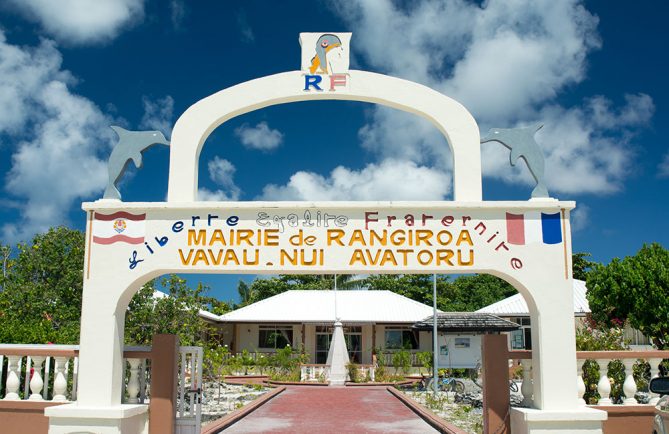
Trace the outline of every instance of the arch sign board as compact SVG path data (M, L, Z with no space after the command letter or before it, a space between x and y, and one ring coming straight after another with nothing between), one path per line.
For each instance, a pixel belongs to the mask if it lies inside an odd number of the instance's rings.
M508 280L524 297L531 311L533 344L533 384L535 409L512 409L513 432L534 432L550 426L553 432L572 432L576 428L600 432L605 413L578 407L577 394L569 214L575 203L546 198L524 201L494 202L481 200L480 138L477 124L467 110L457 102L422 85L387 76L348 69L349 33L301 34L302 70L262 78L225 89L194 104L176 122L171 140L168 201L159 203L128 203L110 199L82 204L88 218L81 335L78 403L47 409L52 432L61 434L86 425L91 430L112 425L120 432L140 432L146 413L145 406L121 405L123 328L126 308L133 295L150 279L166 273L246 273L263 274L300 273L490 273ZM270 105L313 99L342 99L373 102L412 112L430 120L445 136L453 154L454 201L422 202L198 202L196 198L199 154L205 139L217 126L238 115Z

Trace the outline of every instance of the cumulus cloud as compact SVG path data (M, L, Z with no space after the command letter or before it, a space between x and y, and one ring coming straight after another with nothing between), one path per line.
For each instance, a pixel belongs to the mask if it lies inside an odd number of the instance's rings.
M75 81L70 73L61 69L62 57L50 41L42 41L38 47L20 47L9 44L0 31L0 132L18 144L11 158L12 166L6 177L5 191L22 200L20 208L21 223L8 223L2 227L3 239L7 242L21 241L53 225L67 223L66 215L73 201L87 197L103 189L107 180L105 159L110 149L114 134L107 126L113 122L91 101L73 92L71 88Z
M294 200L442 200L450 189L451 180L449 175L433 168L419 166L412 162L388 159L378 164L371 164L358 171L339 166L332 171L328 178L312 172L301 171L294 174L286 185L280 186L272 184L265 186L260 200L279 200L283 201Z
M166 97L153 100L145 96L142 99L144 110L144 114L141 120L139 127L143 129L157 130L163 132L168 139L171 135L174 119L174 101L172 97L168 95Z
M582 106L567 108L557 105L545 105L536 117L546 125L537 133L536 138L542 149L546 160L546 179L550 190L565 193L611 193L621 190L624 180L631 170L630 164L635 155L632 141L639 127L648 124L653 114L655 108L649 95L626 95L627 103L621 107L615 107L607 98L599 96L588 99ZM495 141L482 145L482 158L484 175L513 183L524 183L529 185L533 181L526 166L518 163L513 169L509 167L509 151Z
M556 101L559 95L585 78L588 54L602 46L597 31L598 18L586 10L578 0L556 2L525 0L507 1L491 0L480 5L460 0L432 0L404 4L387 0L374 2L341 0L332 7L356 33L352 47L373 69L426 84L463 103L473 114L484 131L491 127L511 127L539 122L546 124L537 137L547 157L548 190L567 193L609 193L619 190L630 170L635 134L649 123L654 111L653 99L646 94L626 95L624 103L617 106L604 96L592 96L573 106L562 106ZM401 158L421 164L431 162L441 170L451 168L449 147L434 127L412 115L382 107L377 107L370 111L368 122L359 132L362 146L384 158ZM531 178L526 167L521 164L512 169L508 164L508 151L496 142L482 146L484 175L515 183L531 183ZM389 35L393 35L393 44L388 44Z
M244 124L235 129L235 133L245 147L252 149L256 149L266 151L272 150L278 147L283 142L283 134L278 130L270 128L265 121L259 123L254 127Z
M60 0L56 1L48 0L10 0L11 4L28 19L38 22L47 33L62 42L75 45L91 44L105 42L116 37L123 28L143 19L144 11L144 0Z
M241 189L234 183L234 174L237 170L232 163L225 159L215 156L212 160L208 162L208 170L210 179L222 188L215 190L210 190L206 188L200 188L198 191L198 197L200 201L238 201L241 194Z

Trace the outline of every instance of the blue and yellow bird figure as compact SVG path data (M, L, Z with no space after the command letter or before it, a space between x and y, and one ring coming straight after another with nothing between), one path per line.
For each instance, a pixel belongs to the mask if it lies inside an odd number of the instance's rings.
M327 54L332 48L339 47L342 45L340 38L332 34L324 34L317 39L316 50L316 54L311 61L311 65L309 69L311 74L315 74L318 69L322 73L327 74L328 72Z

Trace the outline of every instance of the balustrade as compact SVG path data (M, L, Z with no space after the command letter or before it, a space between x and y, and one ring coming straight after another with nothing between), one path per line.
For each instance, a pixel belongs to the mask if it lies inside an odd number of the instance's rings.
M577 352L577 358L576 362L577 372L576 382L577 386L577 398L578 405L583 406L587 404L584 397L588 391L586 387L586 374L583 370L587 360L597 365L598 378L595 386L599 397L595 405L637 405L641 403L635 398L639 389L638 384L641 378L635 378L634 368L640 364L649 364L650 378L643 378L644 385L647 381L660 375L660 365L664 359L669 359L669 351L589 351ZM508 356L512 359L520 359L523 367L523 383L521 387L521 392L524 406L532 406L532 394L531 351L510 351ZM612 381L613 369L620 369L622 363L624 379L619 389L622 393L612 398ZM649 395L648 404L655 405L659 400L659 396L648 391L646 387L643 391Z
M58 402L76 401L76 394L78 381L78 346L66 345L26 345L0 344L0 379L6 371L4 384L0 384L0 397L5 400L53 401ZM149 385L146 374L147 370L146 360L150 358L150 347L128 347L124 353L129 365L127 377L128 381L125 387L129 403L144 403Z
M303 364L300 369L301 373L300 377L300 381L319 381L328 378L329 370L329 366L320 364Z

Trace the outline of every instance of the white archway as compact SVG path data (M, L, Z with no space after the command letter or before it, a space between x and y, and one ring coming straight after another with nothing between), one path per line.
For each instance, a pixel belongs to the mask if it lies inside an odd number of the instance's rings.
M575 203L549 200L482 202L479 130L471 114L458 102L422 85L387 76L361 71L349 71L348 87L334 91L305 91L305 74L297 70L257 79L226 89L195 103L178 120L172 134L167 203L124 203L112 199L83 204L88 216L84 289L82 300L80 367L78 404L49 409L50 424L68 426L76 413L77 425L96 430L113 422L120 427L131 419L140 424L146 409L121 404L123 330L126 305L144 281L163 273L243 273L266 274L295 273L490 273L510 281L526 299L532 313L534 409L514 409L512 417L525 432L542 432L543 426L564 434L583 428L599 433L605 413L577 408L577 396L569 214ZM382 104L419 115L431 121L445 136L453 153L454 201L415 202L197 202L199 150L213 129L235 116L272 105L299 101L327 99L350 100ZM537 233L520 242L508 235L520 224ZM297 259L307 251L319 260ZM401 236L390 235L390 231L401 231Z
M300 71L286 72L253 80L227 88L201 100L189 107L176 122L171 139L168 196L168 202L193 202L197 200L198 177L198 164L201 149L209 134L221 124L239 115L273 105L310 100L346 100L376 103L416 114L432 122L445 137L451 148L453 156L453 198L458 201L474 202L482 200L482 184L479 133L477 124L472 116L460 103L428 87L406 80L370 72L350 70L350 89L333 91L304 91L304 73Z

